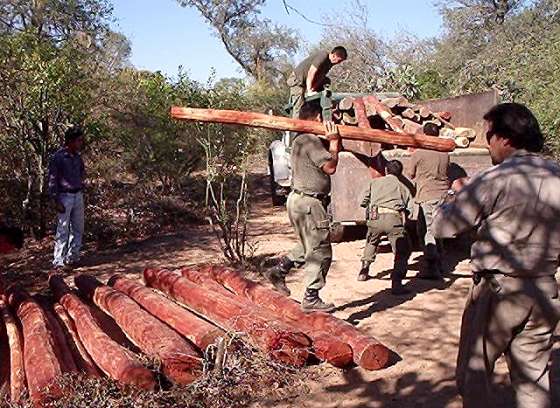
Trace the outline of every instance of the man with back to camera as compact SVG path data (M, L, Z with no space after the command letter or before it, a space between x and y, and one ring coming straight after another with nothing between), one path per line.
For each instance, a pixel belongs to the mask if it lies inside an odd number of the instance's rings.
M336 46L329 52L323 51L319 51L311 55L299 64L294 70L288 78L287 83L290 89L290 102L292 106L292 117L298 119L300 110L304 103L305 95L323 90L324 86L330 82L327 75L331 68L347 59L347 52L345 48L341 46Z
M416 183L416 193L414 201L419 205L419 211L417 225L418 236L421 241L424 257L424 269L419 273L418 277L426 279L441 279L441 262L436 240L431 230L432 226L433 213L436 207L445 196L449 188L448 170L450 161L448 153L423 149L414 149L407 167L406 176ZM423 134L439 137L439 128L433 123L426 123L423 127Z
M327 209L331 185L330 176L336 172L339 152L343 148L336 124L325 121L325 130L326 140L312 134L298 134L293 143L291 152L292 182L292 191L288 197L287 204L288 215L299 241L288 255L281 258L279 264L264 273L279 292L289 296L290 292L285 283L285 278L295 264L305 265L306 289L301 308L306 311L332 311L335 305L323 302L319 296L319 292L325 285L326 279L332 260L332 249L330 239L330 224ZM299 118L307 120L321 121L321 107L315 103L307 103L302 106Z
M560 303L556 275L560 249L560 165L537 154L543 147L544 141L537 120L527 107L514 103L498 104L484 115L490 154L494 166L471 179L435 211L432 229L434 236L442 238L454 237L465 231L476 229L476 239L471 249L471 262L473 270L473 281L463 315L456 374L458 388L466 408L494 407L491 391L491 380L496 360L503 354L506 358L518 408L543 408L551 406L549 370L553 334L560 318Z
M84 164L80 154L83 144L83 133L80 128L72 127L65 132L64 139L64 146L53 155L49 164L48 186L50 195L54 202L58 215L58 220L55 239L53 266L58 268L75 266L79 260L84 228L84 205L83 194L85 171Z
M405 295L410 293L402 284L402 280L406 277L407 267L410 250L408 238L406 234L405 223L408 214L412 212L412 197L409 190L402 181L402 163L397 160L390 160L385 165L385 176L371 179L360 206L368 208L367 225L368 229L361 267L358 276L359 281L367 281L370 266L376 259L378 246L382 236L386 235L389 239L394 257L394 266L391 275L391 292L395 295Z

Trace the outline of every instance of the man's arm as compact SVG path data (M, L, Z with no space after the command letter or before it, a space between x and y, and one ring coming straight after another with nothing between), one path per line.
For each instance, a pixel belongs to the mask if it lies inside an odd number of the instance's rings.
M480 176L474 179L435 210L432 225L432 233L437 238L451 238L455 237L461 233L477 227L481 222L490 212L494 202L494 198L497 193L496 186L492 186L486 177Z
M59 195L59 183L60 173L59 164L55 153L51 158L49 163L48 174L48 191L49 195L53 200L55 204L56 208L58 212L65 212L64 205L61 203Z
M342 149L342 145L340 136L337 125L330 121L324 122L326 136L329 143L329 152L331 155L331 159L324 163L321 168L325 174L331 175L335 174L338 165L339 153Z
M318 69L315 65L311 65L307 74L306 81L306 89L309 93L310 92L314 91L313 84L314 86L316 76L317 76Z

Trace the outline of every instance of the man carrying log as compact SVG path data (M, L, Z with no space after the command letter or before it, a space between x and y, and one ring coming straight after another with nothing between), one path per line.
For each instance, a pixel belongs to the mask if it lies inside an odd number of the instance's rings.
M516 406L527 408L543 408L551 406L549 370L553 334L560 318L560 303L556 278L560 249L560 165L539 155L544 143L538 122L529 109L520 104L508 103L495 106L485 116L490 156L495 165L472 179L435 212L432 229L435 236L441 238L454 237L463 232L476 228L476 240L471 249L471 263L473 267L473 282L463 316L456 373L458 389L463 398L464 407L495 407L491 393L491 379L496 361L503 353L506 357L517 402Z
M307 283L302 305L303 311L332 311L335 306L331 303L324 303L319 296L319 292L325 285L325 280L332 261L332 251L330 239L330 225L326 209L328 204L331 185L330 176L336 172L339 152L343 148L336 124L325 121L325 133L327 140L321 139L315 135L303 133L298 135L293 143L291 155L292 181L292 191L287 200L287 208L290 221L299 239L298 243L288 256L282 257L279 264L266 272L266 276L280 292L288 296L290 292L285 283L285 277L295 264L305 265L305 270ZM300 119L321 120L321 109L318 104L308 103L301 108Z
M436 240L431 232L432 226L433 213L436 207L445 196L449 188L448 170L450 161L448 153L421 149L414 149L407 167L407 177L415 182L416 186L415 202L419 205L419 210L417 226L418 236L421 240L424 256L424 268L417 277L426 279L441 279L441 265ZM426 123L423 127L423 134L439 137L439 128L433 123Z
M364 281L368 279L369 267L375 260L378 246L382 236L386 235L389 239L394 256L394 267L391 276L391 292L395 295L404 295L410 292L402 286L402 281L406 275L408 259L410 254L410 248L405 228L406 216L412 212L413 199L409 190L402 181L402 163L397 160L392 160L386 163L385 170L386 176L372 179L365 193L361 206L367 208L367 218L368 231L362 259L362 265L358 275L358 281Z
M345 48L341 46L336 46L331 52L321 51L314 53L299 64L288 78L287 83L290 89L290 102L292 106L292 117L297 119L304 102L306 94L310 94L323 90L324 86L330 83L330 79L326 76L331 68L347 59L347 52Z
M56 268L70 267L75 266L79 259L84 229L84 205L83 194L85 171L84 164L80 154L83 143L83 133L80 128L72 127L65 132L64 139L65 145L52 156L49 166L48 183L49 193L54 202L58 215L58 223L56 232L53 265Z

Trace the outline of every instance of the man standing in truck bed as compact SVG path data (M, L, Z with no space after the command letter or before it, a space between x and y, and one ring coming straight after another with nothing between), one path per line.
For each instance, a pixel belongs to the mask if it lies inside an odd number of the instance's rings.
M341 46L336 46L331 52L321 51L314 53L299 64L288 78L287 83L290 88L290 102L292 106L292 117L298 119L300 110L304 103L305 94L323 90L325 84L329 83L330 80L326 76L331 68L347 59L347 52L345 48Z
M298 238L298 242L288 256L283 256L278 265L268 270L265 274L278 291L288 296L290 292L285 283L285 277L295 264L305 265L306 289L302 304L303 311L333 311L334 304L322 302L318 293L325 285L326 277L332 261L332 249L330 239L330 225L326 209L328 204L331 185L330 176L336 172L338 161L338 155L342 147L341 141L337 126L331 122L325 122L326 140L312 134L298 134L292 146L291 158L292 174L292 190L287 201L288 216ZM321 109L318 104L306 103L301 110L300 118L308 120L321 120Z

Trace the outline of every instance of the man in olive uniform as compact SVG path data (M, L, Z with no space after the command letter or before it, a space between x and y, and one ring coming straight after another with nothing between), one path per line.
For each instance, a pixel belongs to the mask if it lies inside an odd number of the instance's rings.
M450 160L447 152L441 152L422 149L414 149L407 167L407 177L415 182L416 186L415 202L419 205L419 212L417 225L418 235L422 242L425 264L418 277L426 279L441 279L441 271L440 260L436 240L431 231L433 212L437 206L447 193L449 189L448 169ZM423 133L432 136L439 136L439 128L433 123L426 123L423 128Z
M458 388L466 408L496 407L491 392L491 380L496 360L504 353L516 396L516 406L526 408L543 408L551 406L549 370L553 334L560 318L560 304L556 275L560 249L560 165L537 154L543 148L543 138L537 121L529 109L520 104L508 103L494 106L485 116L490 155L494 166L471 179L434 212L432 231L437 238L454 237L463 232L476 228L476 239L471 249L471 264L474 272L473 281L463 316L456 374Z
M412 211L413 200L409 190L402 182L402 163L396 160L387 161L385 170L387 176L371 179L369 186L364 195L362 206L368 208L368 230L361 268L357 279L363 281L367 280L370 265L375 261L378 246L382 236L387 235L394 254L394 267L391 275L392 287L392 294L401 295L409 293L402 285L402 281L406 275L408 259L410 252L409 244L405 228L406 214Z
M333 311L334 304L322 302L318 293L325 285L326 277L332 261L332 251L330 239L330 224L326 209L329 197L331 184L330 176L336 172L338 161L338 155L342 147L340 136L336 125L331 122L325 122L326 141L313 134L298 134L294 141L291 154L292 180L292 191L287 200L287 208L290 221L299 239L297 244L287 257L283 257L278 265L267 271L266 276L279 291L289 296L290 292L285 283L285 278L289 271L296 263L305 265L306 289L302 304L303 311ZM300 117L309 120L320 120L321 110L317 104L308 103L301 108Z
M290 102L293 108L292 113L292 118L299 118L299 113L304 103L305 95L323 90L324 86L330 82L326 75L333 66L338 64L347 59L347 52L345 48L341 46L336 46L331 52L321 51L314 53L299 64L288 78L287 83L290 89Z

